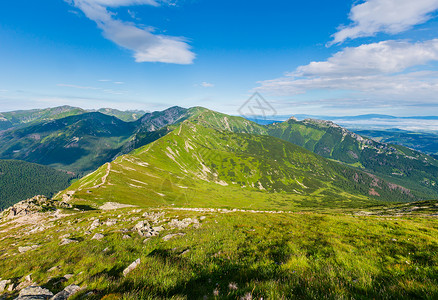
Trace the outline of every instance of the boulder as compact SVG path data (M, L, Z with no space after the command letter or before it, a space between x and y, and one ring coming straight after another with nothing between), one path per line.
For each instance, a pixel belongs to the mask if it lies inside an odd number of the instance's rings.
M104 238L104 235L100 233L96 233L92 238L92 240L100 240Z
M179 236L183 236L186 234L184 233L176 233L174 234L169 234L163 237L163 240L166 241L167 241L175 237Z
M51 298L49 299L52 300L65 300L69 298L71 296L77 293L81 288L77 285L72 284L72 285L67 286L64 290L58 293Z
M53 295L54 294L47 289L37 286L30 286L23 289L19 292L19 296L14 300L33 300L46 299L50 299Z
M141 261L139 257L137 260L136 260L127 267L123 272L123 276L126 277L128 273L135 269L140 263Z

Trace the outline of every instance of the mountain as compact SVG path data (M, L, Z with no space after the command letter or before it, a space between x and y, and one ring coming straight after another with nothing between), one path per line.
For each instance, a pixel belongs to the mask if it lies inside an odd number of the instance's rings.
M0 113L0 131L12 128L20 128L66 117L91 112L99 112L107 115L116 117L126 122L136 121L143 116L146 112L139 110L132 110L122 111L115 109L107 108L103 108L96 110L86 110L81 108L64 105L66 106L61 106L52 108L42 109L22 110Z
M74 176L65 172L58 171L53 168L23 161L11 160L0 160L0 210L4 209L14 204L19 201L26 199L35 195L43 194L50 197L59 191L68 187L70 181Z
M150 126L146 120L144 132L151 142L105 164L76 182L52 199L39 196L17 203L0 214L0 297L8 299L38 298L65 299L70 296L74 299L385 299L434 299L438 298L436 268L438 261L438 225L436 200L400 203L419 199L418 191L410 190L365 170L323 157L285 140L269 135L271 129L281 130L293 121L268 127L200 108L170 112ZM110 116L89 115L97 129L88 128L90 134L104 135L97 125ZM317 130L300 122L302 136L313 136L318 144ZM109 134L128 123L119 120ZM140 127L133 126L135 135ZM336 135L325 128L327 134Z
M124 122L115 117L95 112L91 113L85 113L13 130L0 133L0 157L6 159L18 159L51 166L77 173L81 173L93 170L98 166L110 160L117 154L124 143L128 141L135 127L132 123Z
M438 155L438 133L415 132L411 131L399 130L401 129L396 129L380 130L356 130L355 132L363 136L366 136L380 142L396 144L411 148L424 153L431 155Z
M62 118L73 115L81 114L87 111L80 108L68 106L59 106L59 107L43 109L22 110L7 112L0 113L0 131L8 129L14 127L22 127L41 122L53 120Z
M0 158L7 159L18 159L46 165L80 174L80 175L94 170L101 165L111 160L117 155L131 151L135 147L141 146L155 139L154 135L149 133L178 120L187 110L175 107L161 112L149 113L135 122L125 122L115 117L97 112L84 113L32 125L22 128L0 132Z
M164 111L148 113L135 122L124 122L116 118L97 113L87 113L0 133L0 158L19 159L48 165L81 174L89 172L118 156L150 143L166 135L174 129L173 125L196 117L198 123L208 128L230 131L236 133L243 133L272 136L302 147L323 157L337 161L378 176L414 191L418 197L426 199L438 195L438 161L432 157L402 146L381 143L358 135L329 121L310 119L299 121L293 118L284 122L265 125L260 125L240 117L234 117L197 107L189 109L172 107Z
M64 198L73 195L74 202L78 201L84 205L101 205L105 202L114 202L144 206L171 205L221 207L258 208L292 208L296 206L335 205L355 205L377 201L411 201L418 198L406 188L386 181L376 176L324 158L289 142L274 137L233 132L227 129L221 130L204 125L211 112L206 111L195 114L181 123L173 126L174 130L161 138L126 155L121 156L78 181L64 192Z
M108 108L103 108L96 110L96 111L107 115L116 117L121 120L126 122L130 122L135 121L142 117L142 116L146 114L146 112L142 110L131 110L121 111L116 109Z
M203 116L205 125L213 128L230 130L236 132L273 136L303 147L326 158L335 160L382 177L416 191L425 198L438 196L438 161L429 155L401 146L382 143L360 136L330 121L311 119L306 119L302 121L292 118L284 122L262 126L240 117L234 117L211 111Z

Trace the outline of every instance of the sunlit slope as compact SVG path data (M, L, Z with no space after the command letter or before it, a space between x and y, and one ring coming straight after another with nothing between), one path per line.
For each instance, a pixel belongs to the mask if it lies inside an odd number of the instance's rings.
M107 202L116 202L143 206L172 205L214 207L264 208L289 209L306 206L353 206L366 203L370 200L397 201L408 201L416 199L407 190L399 186L385 182L377 177L325 159L305 149L274 137L236 133L226 130L218 130L202 126L199 122L193 122L186 120L172 132L154 142L101 167L95 172L77 182L68 189L64 194L73 194L74 201L87 203L92 205Z
M356 134L329 121L308 119L303 121L298 121L292 118L287 121L263 126L240 117L230 116L205 109L197 108L199 112L192 121L208 127L236 132L273 136L305 148L321 156L359 168L385 178L409 189L419 197L425 199L438 198L438 161L430 156L402 146L380 143Z

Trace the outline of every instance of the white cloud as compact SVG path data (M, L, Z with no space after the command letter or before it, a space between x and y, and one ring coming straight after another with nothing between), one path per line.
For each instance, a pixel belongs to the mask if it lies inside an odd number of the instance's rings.
M115 81L117 82L114 82L114 84L120 84L118 85L123 84L125 83L120 81Z
M368 0L364 2L353 6L350 12L349 17L353 23L348 26L340 28L333 36L333 40L330 44L341 43L346 40L361 37L372 36L379 32L384 32L390 34L396 34L407 30L413 27L414 25L423 23L427 21L431 18L433 12L438 9L438 0Z
M208 88L216 86L215 85L211 83L206 82L202 82L200 85L203 87Z
M70 84L66 84L60 83L62 84L57 84L57 86L64 87L74 88L76 89L93 90L99 90L99 88L87 86L82 86Z
M70 3L82 10L86 17L96 22L97 26L102 30L105 37L122 47L133 51L136 62L157 62L181 64L192 64L196 55L189 49L191 48L183 38L156 34L153 34L151 29L143 29L136 26L135 24L116 19L114 14L107 9L123 6L138 5L150 5L157 6L158 2L151 0L69 0Z
M384 97L388 99L417 99L422 98L435 101L438 90L438 72L423 70L409 71L409 68L438 60L438 39L417 43L410 43L403 41L388 41L364 45L354 48L347 48L335 54L326 61L312 62L307 65L298 67L294 72L287 73L285 77L263 81L258 90L277 95L286 96L301 94L311 91L325 90L338 91L348 91L357 92L361 95Z

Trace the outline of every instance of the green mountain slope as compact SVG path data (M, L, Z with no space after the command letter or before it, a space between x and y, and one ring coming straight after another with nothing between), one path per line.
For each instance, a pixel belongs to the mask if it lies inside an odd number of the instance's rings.
M68 106L59 106L59 107L43 109L23 110L7 112L0 113L0 131L14 127L22 127L42 122L47 121L64 118L69 116L81 114L87 112L80 108Z
M115 117L96 112L77 115L37 124L14 130L0 132L0 158L7 159L18 159L42 164L82 174L92 171L101 165L111 160L117 155L128 152L137 147L141 146L162 136L160 132L154 133L154 131L179 120L186 113L185 109L175 107L164 111L147 114L135 122L125 122Z
M133 110L121 111L116 109L108 108L101 108L96 111L107 115L116 117L121 120L126 122L130 122L135 121L139 119L146 114L146 112L142 110Z
M425 198L435 198L438 194L438 161L432 157L405 147L382 143L360 136L341 127L329 121L308 119L301 121L292 118L285 122L262 126L240 117L234 117L201 108L202 112L196 121L209 127L236 132L273 136L303 147L326 158L332 159L358 168L377 175L416 191Z
M47 165L79 173L90 171L113 158L118 152L122 145L128 141L134 129L133 124L124 122L116 118L99 113L86 113L79 115L73 116L27 127L17 130L0 133L0 153L1 158L25 160L31 162Z
M64 194L73 194L74 199L85 204L102 204L106 202L116 202L144 206L167 205L174 204L188 206L292 209L297 206L354 205L379 201L408 201L416 199L415 195L405 188L389 183L374 176L323 158L305 149L274 137L235 133L225 130L218 130L202 126L196 118L182 122L170 133L154 142L101 167L95 172L74 183Z
M115 109L107 108L103 108L96 110L87 110L80 108L66 105L52 108L42 109L22 110L0 113L0 131L12 128L20 128L66 117L91 112L99 112L107 115L116 117L126 122L131 122L139 119L147 112L140 110L132 110L122 111Z
M61 190L65 189L69 184L70 180L73 176L64 172L58 171L50 167L40 165L16 160L0 160L0 210L8 207L19 201L29 198L33 196L42 194L49 197Z

